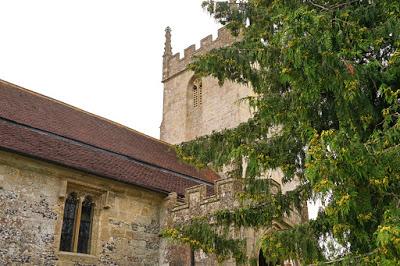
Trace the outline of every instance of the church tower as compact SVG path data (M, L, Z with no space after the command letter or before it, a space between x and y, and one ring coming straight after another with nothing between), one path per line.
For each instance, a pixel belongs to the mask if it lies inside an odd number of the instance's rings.
M188 69L188 65L193 61L195 56L203 54L213 49L223 47L231 44L238 40L230 34L226 28L222 28L218 31L218 35L215 39L210 35L202 39L198 48L193 45L186 48L182 59L179 53L172 54L171 35L171 29L167 27L165 33L165 45L163 57L162 82L164 87L163 110L163 117L160 129L160 139L171 144L177 144L227 128L233 128L252 117L248 103L240 100L253 93L250 87L227 81L220 87L216 78L208 77L199 78L195 76L193 71ZM176 205L171 209L169 214L173 221L186 221L192 217L207 215L221 209L234 208L238 202L235 197L236 193L241 190L241 186L232 178L226 178L225 174L220 172L222 179L215 182L215 195L208 197L205 186L198 186L191 188L186 191L184 203L177 203L177 197L171 199ZM246 241L246 255L258 261L258 265L267 265L264 256L260 250L260 239L267 230L281 230L299 223L306 218L307 211L305 207L304 213L294 213L280 221L274 221L271 228L243 228L237 236ZM162 243L167 247L159 260L167 263L160 265L189 265L190 262L203 265L217 265L214 257L198 251L192 252L189 248L169 243ZM278 169L268 169L259 178L275 180L276 188L284 193L295 188L298 184L296 180L290 183L282 184L282 171ZM233 259L224 262L224 265L236 265ZM245 170L246 164L244 159L243 164ZM284 265L293 265L288 263Z
M213 39L212 35L207 36L200 41L200 46L197 50L194 44L185 49L183 58L181 58L179 53L172 54L171 35L171 30L168 26L165 31L165 45L163 59L163 63L162 82L164 86L163 107L163 117L160 129L160 139L171 144L177 144L195 139L195 138L228 128L233 128L246 121L251 117L251 113L248 103L240 100L253 93L251 87L227 81L219 87L218 80L212 77L207 77L199 78L194 75L194 72L188 69L188 65L193 61L195 56L203 54L213 49L223 47L238 41L237 37L232 36L226 28L219 29L217 38ZM268 169L262 178L270 178L274 180L282 186L282 191L287 191L292 190L298 185L297 181L284 184L282 182L282 173L280 169Z
M225 82L223 86L219 86L218 82L215 78L209 77L201 78L195 77L193 71L188 69L188 64L192 62L194 56L203 54L213 49L225 46L238 40L231 35L227 29L221 28L218 32L218 37L214 40L211 34L201 40L200 46L197 50L194 44L185 49L183 58L181 58L179 53L172 55L171 36L171 30L168 26L165 31L165 45L163 59L163 65L162 82L164 86L163 111L163 117L160 129L160 139L172 144L176 144L194 139L194 138L227 128L232 128L249 119L250 115L249 105L239 100L251 94L250 87L245 86L230 82Z

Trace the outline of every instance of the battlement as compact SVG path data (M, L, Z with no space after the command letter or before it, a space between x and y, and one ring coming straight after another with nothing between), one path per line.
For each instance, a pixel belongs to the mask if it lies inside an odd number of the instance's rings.
M214 195L207 195L207 189L205 185L200 185L189 188L185 190L184 202L178 202L177 193L170 193L165 202L167 217L162 224L162 228L171 228L186 224L196 217L205 217L210 224L216 224L215 217L211 214L221 210L233 210L240 207L240 202L235 195L243 189L243 183L239 180L235 178L218 179L215 183L215 191ZM231 227L229 230L229 236L233 239L241 239L246 241L246 255L250 258L258 258L260 249L260 241L266 232L289 228L300 222L301 218L298 214L294 213L290 216L286 216L281 219L272 221L272 226L254 228L245 226L240 228ZM195 255L196 264L207 265L214 265L215 259L212 254L206 254L202 252L196 252ZM168 247L169 253L165 253L166 258L174 258L176 253L181 258L184 253L180 247L173 242L163 242ZM237 265L233 260L227 260L223 265ZM190 254L189 246L186 250L186 254Z
M199 215L205 215L214 212L214 211L223 209L237 207L238 203L235 199L235 194L241 190L242 186L239 180L232 178L220 179L215 182L214 191L214 195L207 195L207 189L205 185L200 185L188 188L185 192L184 202L179 202L175 193L169 197L173 204L170 212L174 214L173 217L178 220L189 220L193 213Z
M226 178L224 179L220 179L215 182L214 190L214 194L210 195L207 195L207 189L205 185L199 185L188 188L185 191L184 202L178 201L177 193L171 193L168 198L171 204L170 212L173 224L176 223L180 223L188 221L194 217L203 217L213 213L218 210L239 208L240 204L235 195L242 190L242 183L237 178ZM307 214L307 208L305 204L304 213L298 213L297 211L293 211L291 215L285 215L282 221L287 225L292 226L302 220L304 221L309 218L302 216ZM277 191L278 187L273 190L277 192Z
M181 59L181 55L179 52L174 54L168 59L167 64L167 68L166 70L168 74L163 76L163 82L173 77L177 74L185 70L187 66L192 60L194 56L200 55L210 51L213 49L218 48L229 45L240 39L239 37L235 37L231 34L227 28L223 27L218 30L217 36L214 40L212 35L209 35L200 40L200 47L196 49L196 45L193 44L184 49L183 57Z

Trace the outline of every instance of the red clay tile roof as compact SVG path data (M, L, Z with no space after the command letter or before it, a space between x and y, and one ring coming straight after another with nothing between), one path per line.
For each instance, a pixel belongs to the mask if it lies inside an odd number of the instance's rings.
M211 184L219 176L210 170L199 170L178 160L172 146L126 127L55 100L22 88L7 82L0 80L0 147L92 173L102 176L138 185L151 189L163 192L177 192L182 195L185 188L202 183Z

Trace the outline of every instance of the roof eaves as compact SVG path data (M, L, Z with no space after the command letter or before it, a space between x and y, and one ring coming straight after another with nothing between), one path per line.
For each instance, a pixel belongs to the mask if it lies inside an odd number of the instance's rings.
M157 165L149 163L145 161L139 160L130 156L112 151L102 148L80 141L76 140L44 130L32 127L28 125L22 124L15 121L0 117L0 119L9 123L27 128L31 130L42 134L46 134L64 141L68 141L78 145L82 145L86 147L89 147L98 151L103 152L128 159L137 163L145 167L151 168L160 171L178 176L194 182L203 184L207 186L213 186L213 183L199 178L183 174L169 169L163 168Z

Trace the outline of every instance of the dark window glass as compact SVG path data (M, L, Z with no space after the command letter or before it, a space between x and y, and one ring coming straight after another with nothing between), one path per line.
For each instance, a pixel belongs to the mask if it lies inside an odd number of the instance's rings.
M84 253L88 254L90 250L90 245L89 247L90 241L92 222L92 217L93 207L94 205L92 199L88 195L82 203L82 208L80 225L79 232L78 244L78 248L77 252L80 253Z
M61 237L60 244L60 250L63 251L69 251L69 252L73 251L73 237L74 229L76 214L78 203L78 201L76 193L70 193L67 198L65 202L63 221Z

